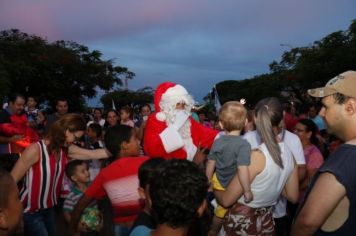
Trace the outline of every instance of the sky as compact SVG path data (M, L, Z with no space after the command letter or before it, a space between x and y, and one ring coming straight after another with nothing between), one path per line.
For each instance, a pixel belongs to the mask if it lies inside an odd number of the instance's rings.
M192 94L196 101L201 101L216 83L226 80L238 80L269 72L269 64L274 60L280 60L282 53L293 47L307 46L333 32L347 29L353 19L356 19L356 0L350 0L224 0L219 1L207 0L50 0L0 0L0 30L15 28L27 33L42 36L50 42L58 40L71 40L87 46L92 50L100 50L103 54L103 59L114 59L117 65L124 66L136 74L135 78L129 81L129 89L135 90L147 86L155 87L162 82L171 81L182 85ZM98 97L89 101L90 106L100 105L98 99L103 92L99 91Z

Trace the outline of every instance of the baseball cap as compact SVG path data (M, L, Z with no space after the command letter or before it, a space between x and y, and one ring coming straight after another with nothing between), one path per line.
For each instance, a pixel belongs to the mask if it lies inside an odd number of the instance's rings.
M356 98L356 71L347 71L341 74L340 74L328 81L325 87L317 88L313 89L309 89L308 92L309 95L315 97L325 97L333 94L338 93L351 97Z

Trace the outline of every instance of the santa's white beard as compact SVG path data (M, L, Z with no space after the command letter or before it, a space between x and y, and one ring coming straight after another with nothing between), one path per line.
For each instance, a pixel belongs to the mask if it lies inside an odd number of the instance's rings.
M185 139L191 138L191 129L190 131L191 123L189 117L186 121L178 131L182 138ZM176 112L176 110L172 110L174 111L165 112L166 118L167 116L166 123L169 126L173 124L174 124L175 120ZM190 115L190 111L185 111L189 113Z
M185 139L191 138L191 129L190 131L191 124L190 119L187 119L187 120L183 125L178 131L182 138Z

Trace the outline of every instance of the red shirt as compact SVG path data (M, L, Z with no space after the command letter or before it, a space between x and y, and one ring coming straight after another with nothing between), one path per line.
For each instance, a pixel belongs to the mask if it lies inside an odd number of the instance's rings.
M113 210L115 223L129 222L134 221L138 214L143 209L144 203L140 198L137 190L139 186L138 174L138 170L142 163L149 159L148 157L122 157L100 171L98 175L93 182L88 188L85 193L86 196L99 199L107 195L111 202Z

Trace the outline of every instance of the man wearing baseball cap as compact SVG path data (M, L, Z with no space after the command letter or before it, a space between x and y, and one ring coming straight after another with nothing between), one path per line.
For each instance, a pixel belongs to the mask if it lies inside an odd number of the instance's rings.
M347 71L330 80L325 87L307 90L310 96L322 98L322 108L319 115L323 118L327 126L327 131L343 140L345 143L338 148L335 152L331 154L315 175L311 182L292 229L292 236L323 235L356 235L356 71Z

